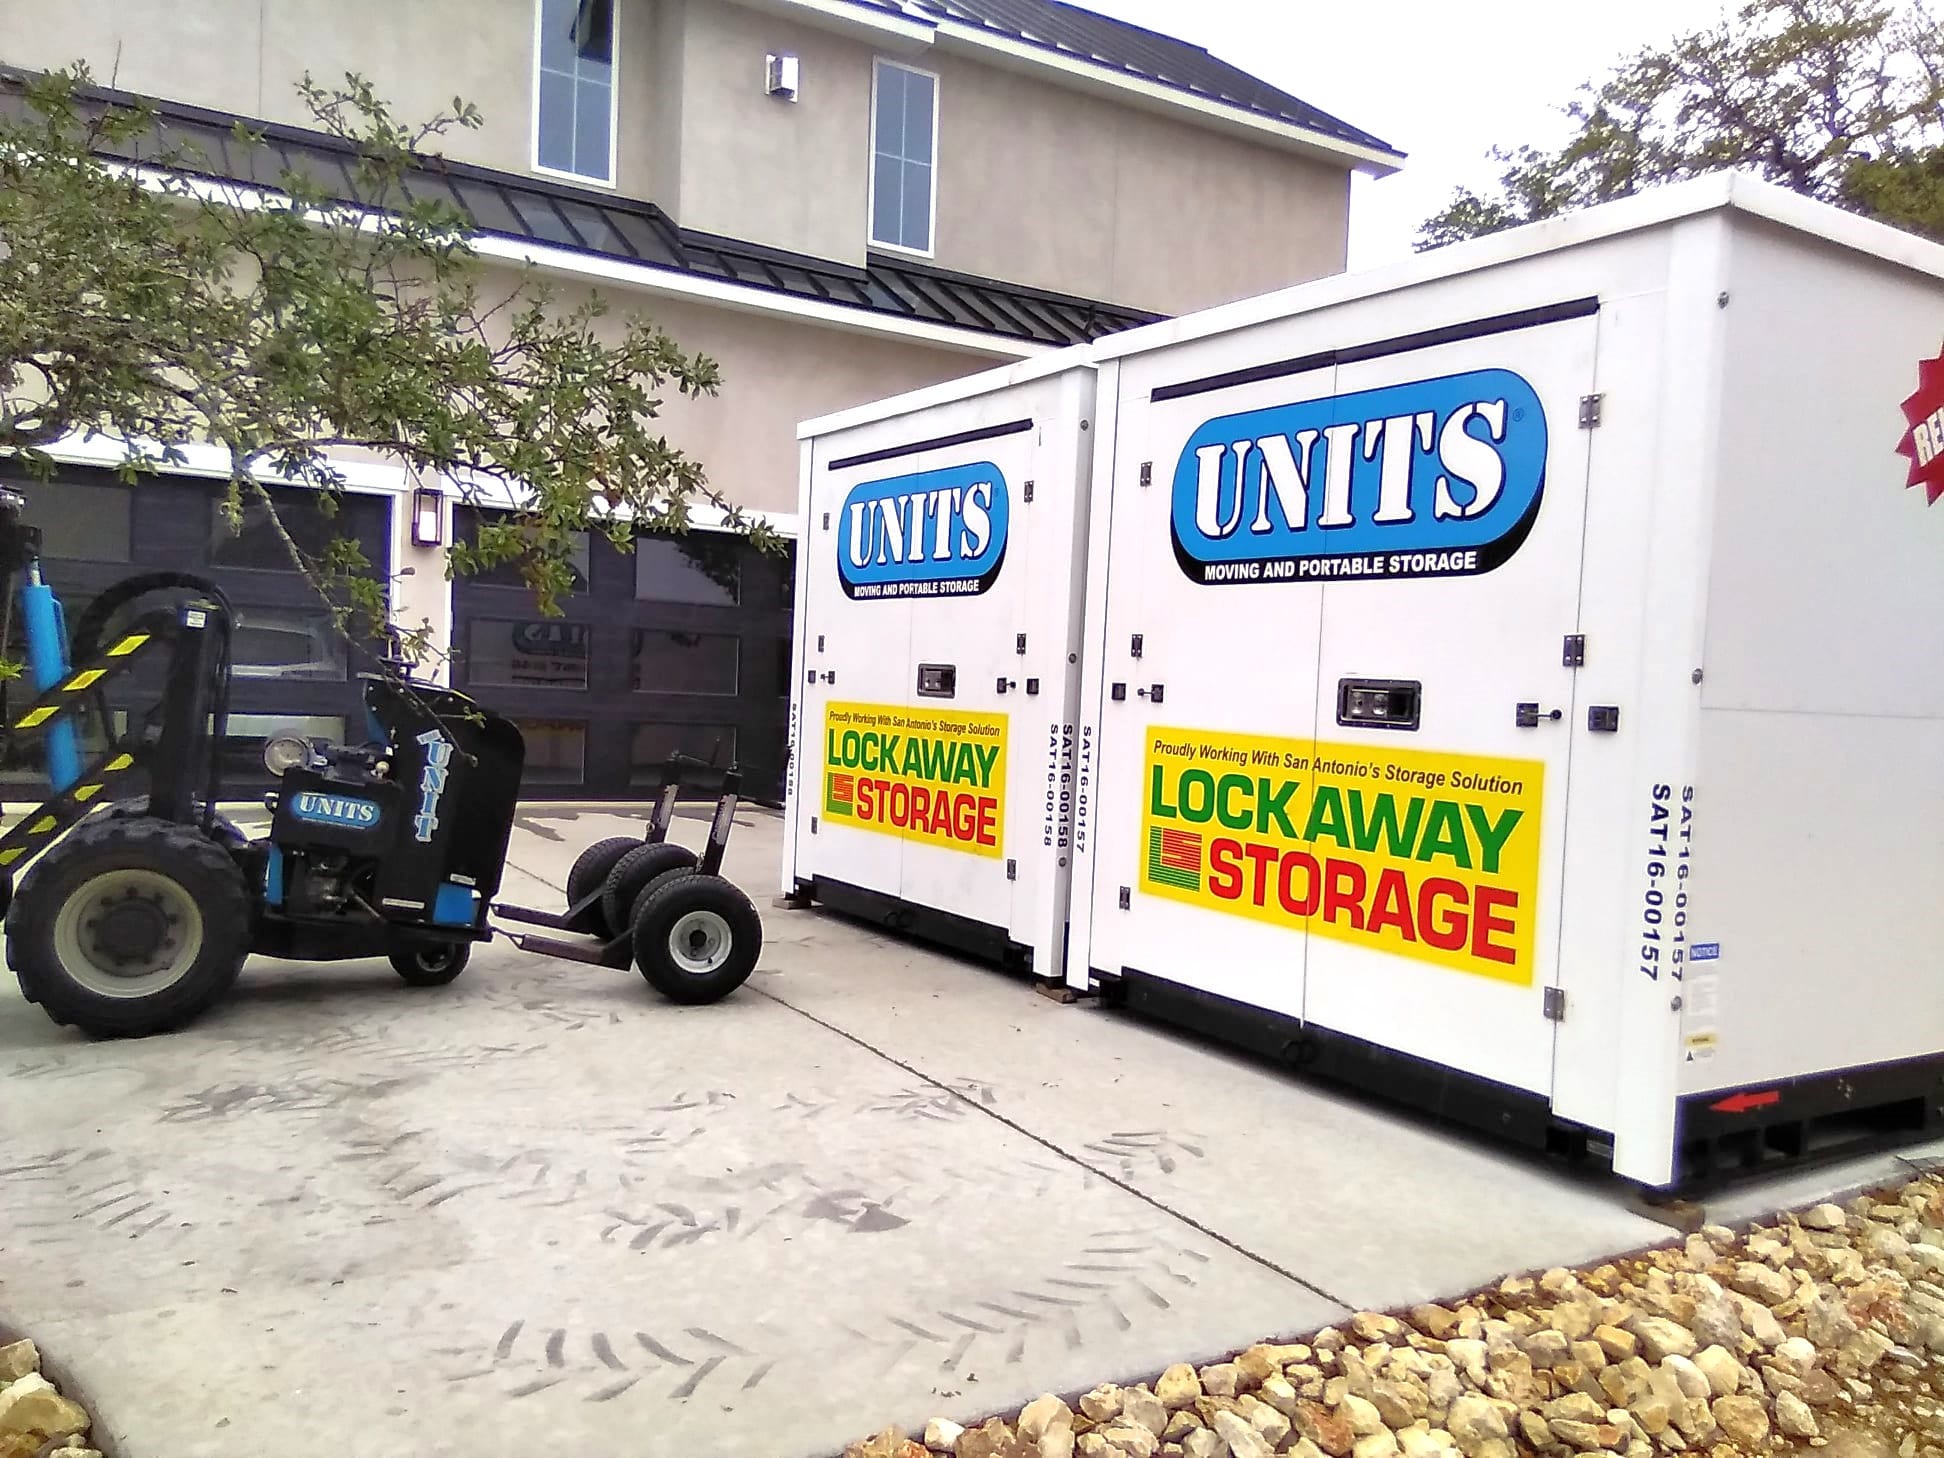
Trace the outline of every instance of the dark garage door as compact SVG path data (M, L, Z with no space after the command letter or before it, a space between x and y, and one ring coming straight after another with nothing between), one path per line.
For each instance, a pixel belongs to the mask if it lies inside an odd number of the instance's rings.
M780 795L788 707L792 560L757 552L736 536L698 531L677 538L641 537L632 555L620 552L598 534L581 541L576 590L560 600L564 616L544 619L535 610L530 593L510 569L459 580L454 585L454 684L519 724L527 744L526 794L535 798L625 798L638 795L674 751L723 767L740 764L749 794ZM475 517L461 511L460 531L471 532Z
M72 470L49 482L9 480L27 499L26 521L42 529L44 572L73 624L100 590L136 573L160 570L192 572L211 577L229 594L236 613L231 727L226 792L255 793L269 787L260 759L263 738L280 727L334 739L362 739L363 713L354 675L372 667L332 631L329 615L294 568L260 508L247 513L239 534L220 511L221 490L207 482L169 477L124 484L111 473ZM356 535L377 575L389 575L390 498L348 495L335 519L322 515L311 492L279 491L280 515L300 544L313 548L340 535ZM45 780L37 744L0 753L0 776L17 800ZM117 684L109 691L110 710L120 716L147 709L160 693L159 664ZM17 623L10 656L20 654ZM8 685L16 702L25 685Z

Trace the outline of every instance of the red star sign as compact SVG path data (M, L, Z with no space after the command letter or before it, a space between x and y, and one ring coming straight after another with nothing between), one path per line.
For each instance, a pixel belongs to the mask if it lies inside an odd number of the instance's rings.
M1925 486L1928 503L1935 504L1944 494L1944 350L1939 357L1920 362L1918 389L1901 404L1909 427L1897 448L1911 463L1907 486Z

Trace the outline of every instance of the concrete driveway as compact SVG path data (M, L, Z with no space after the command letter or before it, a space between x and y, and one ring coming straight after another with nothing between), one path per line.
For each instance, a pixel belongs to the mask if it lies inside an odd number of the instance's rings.
M741 816L728 868L764 905L770 944L748 989L713 1008L672 1007L631 974L543 961L496 943L447 989L409 990L384 964L250 965L233 999L187 1032L138 1043L93 1043L54 1027L7 982L0 994L0 1309L72 1367L126 1458L347 1458L540 1452L786 1458L830 1452L869 1428L944 1412L964 1417L1313 1327L1346 1313L1459 1292L1511 1269L1578 1261L1665 1238L1613 1192L1091 1006L1060 1007L1001 974L909 947L821 915L769 911L781 825L766 811ZM636 828L616 814L534 807L519 823L505 897L554 907L572 855L594 839ZM684 818L676 837L699 845L704 823Z

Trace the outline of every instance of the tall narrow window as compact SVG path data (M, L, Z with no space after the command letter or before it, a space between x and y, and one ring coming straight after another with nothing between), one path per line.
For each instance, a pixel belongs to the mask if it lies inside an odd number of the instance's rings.
M930 254L933 250L937 81L931 74L880 61L875 66L871 208L871 240L874 244Z
M615 13L613 0L536 0L538 33L535 97L535 159L537 168L603 183L613 182Z

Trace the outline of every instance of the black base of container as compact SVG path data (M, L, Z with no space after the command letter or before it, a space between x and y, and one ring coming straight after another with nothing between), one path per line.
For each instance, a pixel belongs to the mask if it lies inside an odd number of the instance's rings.
M1007 929L825 877L797 882L798 897L819 903L838 913L1016 970L1031 970L1032 949L1012 940Z
M1126 967L1119 974L1091 971L1105 1001L1211 1036L1306 1073L1568 1161L1611 1158L1611 1135L1555 1117L1547 1098ZM1732 1182L1944 1136L1944 1054L1895 1063L1824 1073L1751 1089L1688 1096L1679 1101L1680 1139L1676 1180L1656 1195L1688 1196L1717 1190Z

